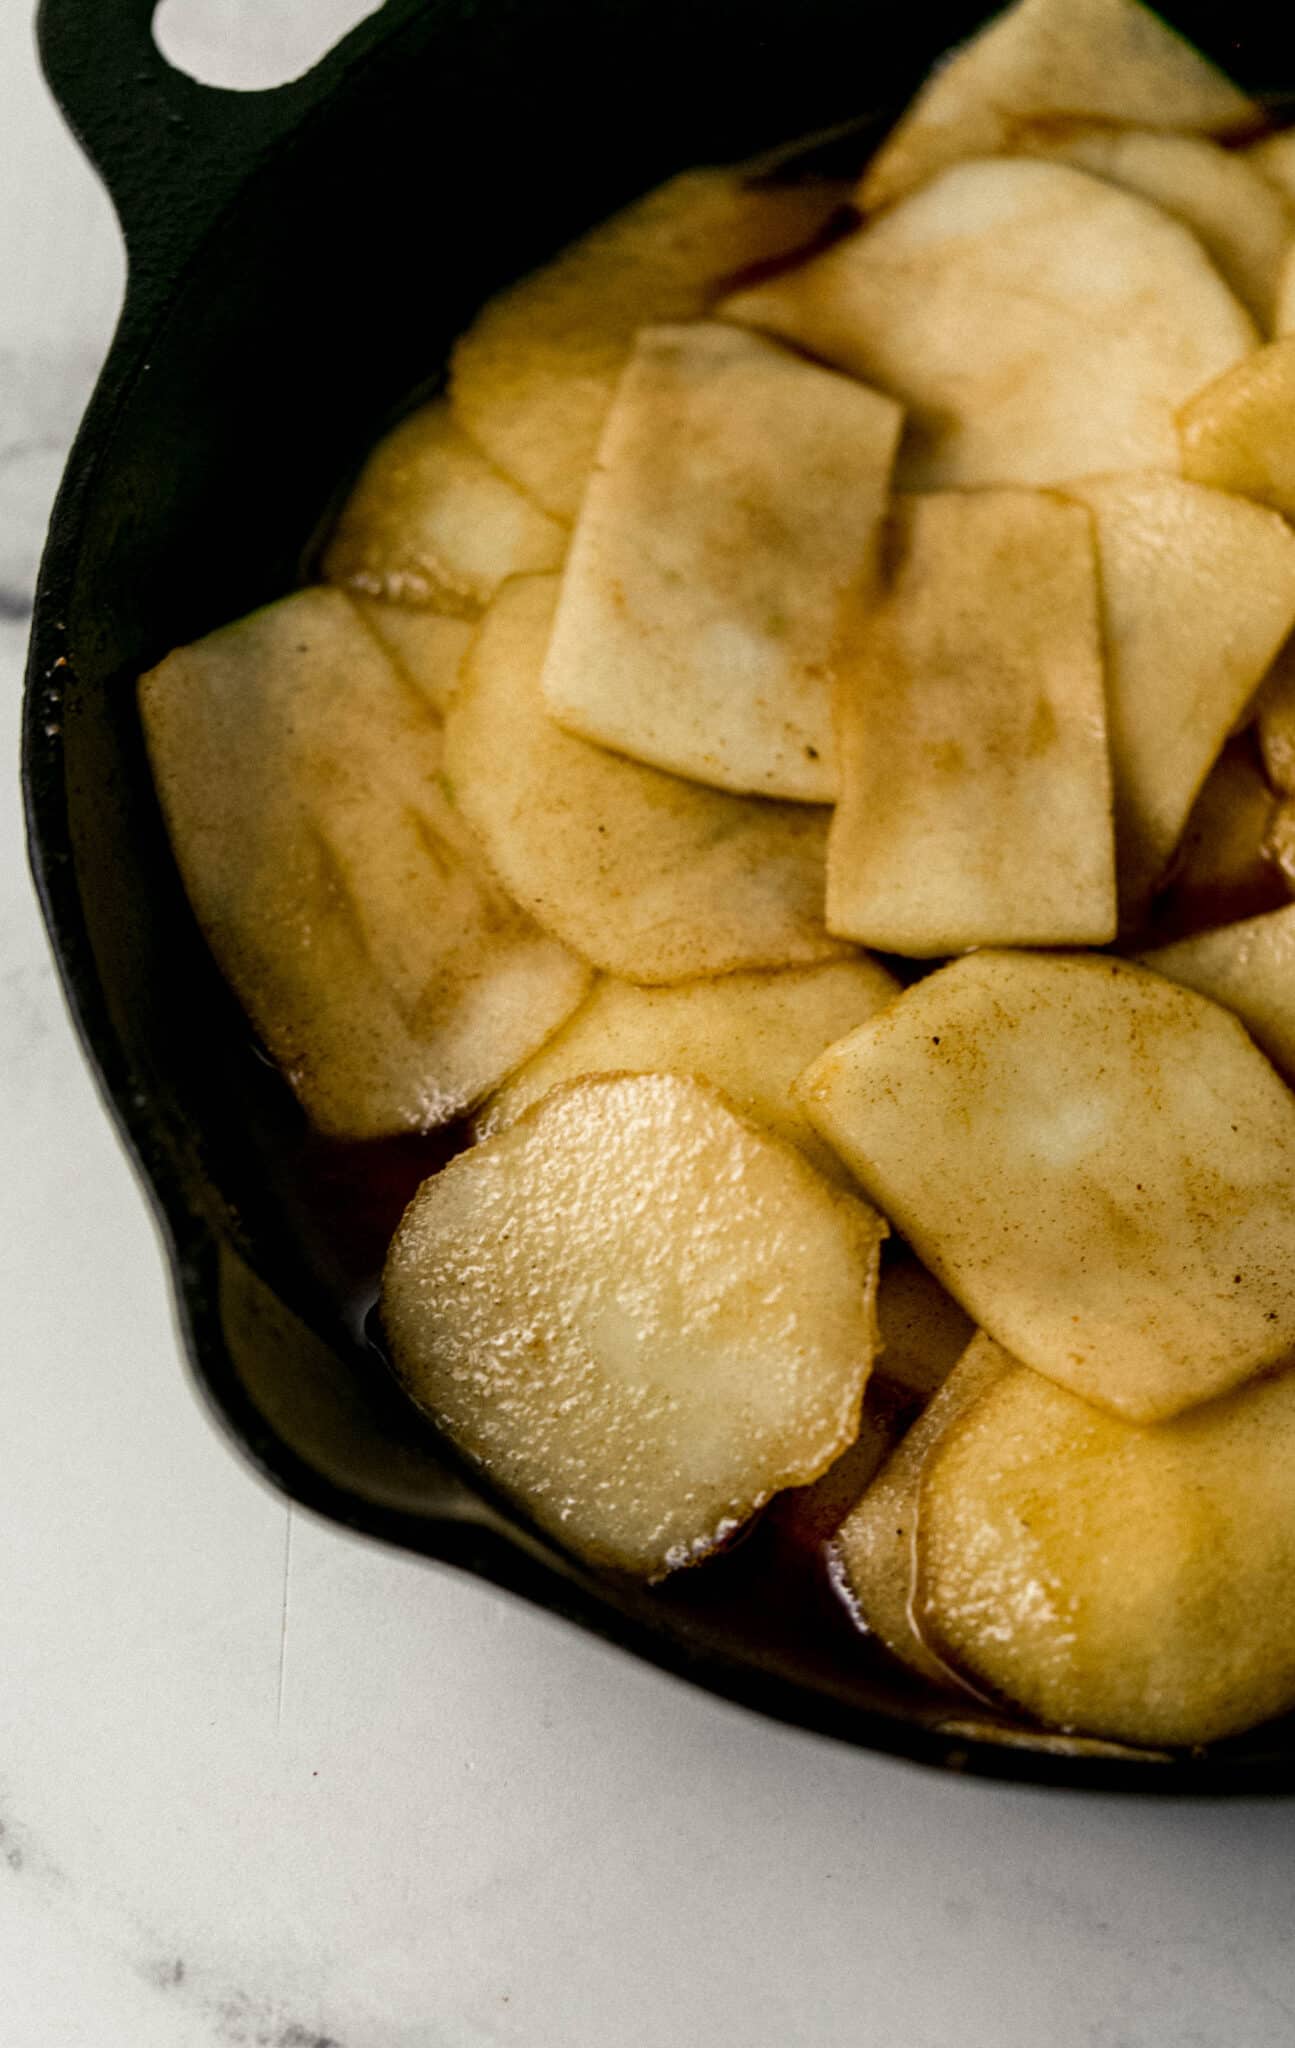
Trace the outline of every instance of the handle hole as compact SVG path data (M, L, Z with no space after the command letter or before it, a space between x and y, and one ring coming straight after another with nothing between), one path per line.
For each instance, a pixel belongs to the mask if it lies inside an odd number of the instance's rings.
M261 90L288 82L306 73L354 26L379 10L380 0L272 0L161 0L152 29L160 52L173 67L206 85L246 91Z

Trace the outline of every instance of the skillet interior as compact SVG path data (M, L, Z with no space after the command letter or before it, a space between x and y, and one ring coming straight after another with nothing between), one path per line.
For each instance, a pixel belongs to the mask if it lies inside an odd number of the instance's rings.
M132 680L165 652L293 586L337 487L383 424L435 378L451 341L486 295L638 192L689 163L730 159L900 101L934 56L987 10L943 5L903 11L835 1L509 0L394 1L313 79L263 102L177 82L144 47L150 0L120 0L116 28L90 0L46 0L42 43L52 79L115 194L132 252L128 310L64 483L41 579L29 682L25 767L36 874L70 1000L113 1113L143 1170L169 1242L191 1364L214 1413L244 1451L282 1490L335 1520L485 1575L750 1705L868 1746L1006 1777L1155 1790L1275 1790L1295 1786L1295 1734L1285 1725L1223 1747L1205 1760L1164 1762L1005 1743L967 1730L962 1709L911 1688L858 1643L847 1675L758 1586L712 1606L705 1579L650 1597L582 1571L471 1482L394 1389L363 1336L355 1280L333 1246L345 1161L311 1143L288 1092L260 1058L201 941L174 875L142 754ZM1295 67L1260 8L1175 12L1249 84L1295 84ZM420 1155L394 1147L347 1232L378 1238ZM111 73L148 89L118 112L168 120L167 150L131 154L104 103ZM165 186L163 168L189 164L187 184Z

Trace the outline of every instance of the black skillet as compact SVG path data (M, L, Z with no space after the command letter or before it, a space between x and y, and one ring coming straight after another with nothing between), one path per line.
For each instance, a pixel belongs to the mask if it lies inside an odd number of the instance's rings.
M41 575L28 677L24 769L34 871L67 995L105 1099L150 1191L167 1242L190 1364L213 1413L251 1462L286 1495L343 1525L482 1575L746 1706L869 1748L998 1777L1073 1786L1208 1793L1295 1790L1295 1728L1284 1722L1195 1758L1156 1759L1059 1745L909 1684L850 1632L818 1586L782 1576L760 1532L729 1559L654 1595L601 1578L556 1550L464 1471L398 1393L364 1332L365 1285L403 1197L438 1157L434 1144L347 1155L313 1142L208 959L174 875L142 756L132 679L169 649L294 586L335 491L378 428L436 376L451 340L485 296L639 191L692 162L729 160L901 101L935 55L983 17L983 7L867 5L867 0L391 0L305 79L261 95L209 90L168 68L150 37L154 0L43 0L38 29L48 80L118 208L130 253L126 309L60 491ZM1178 9L1176 18L1251 86L1295 85L1295 31L1276 29L1266 6Z

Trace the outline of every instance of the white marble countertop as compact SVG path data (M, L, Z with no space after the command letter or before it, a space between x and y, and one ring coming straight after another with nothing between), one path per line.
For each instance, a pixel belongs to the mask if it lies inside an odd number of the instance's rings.
M13 768L0 786L0 1088L3 1092L0 1250L12 1309L0 1386L0 2033L4 2048L568 2048L863 2044L887 2048L1287 2048L1295 2034L1295 1809L1275 1803L1205 1806L1129 1803L958 1783L778 1729L683 1687L471 1581L367 1546L286 1507L236 1462L198 1407L180 1367L163 1264L143 1199L100 1108L65 1019L29 888ZM113 318L121 265L110 211L43 96L22 0L5 0L0 27L0 651L5 750L13 763L30 583L49 497ZM283 40L363 12L356 0L262 0L261 21ZM185 0L196 33L219 53L250 0Z

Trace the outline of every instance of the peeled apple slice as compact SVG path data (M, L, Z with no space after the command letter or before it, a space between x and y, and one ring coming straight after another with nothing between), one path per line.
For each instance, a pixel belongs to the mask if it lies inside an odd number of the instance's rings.
M1262 110L1155 13L1133 0L1019 0L940 64L871 163L858 194L865 210L889 203L957 158L990 153L1007 145L1017 122L1062 117L1208 133L1228 132L1258 124Z
M325 579L366 595L467 616L477 614L507 576L558 567L565 553L567 532L494 468L439 401L416 410L375 447L341 513L322 560Z
M464 661L476 631L472 621L431 611L357 596L352 598L357 612L407 681L423 696L434 713L442 718L456 689Z
M945 1432L922 1473L918 1514L918 1622L954 1667L1050 1723L1136 1743L1195 1746L1235 1734L1295 1705L1295 1606L1289 1595L1295 1564L1295 1372L1284 1371L1174 1421L1142 1429L1103 1413L1019 1366L1000 1377Z
M1195 804L1174 861L1169 882L1153 906L1146 933L1165 942L1282 907L1289 898L1271 853L1270 840L1277 804L1260 767L1248 734L1230 741L1215 764Z
M840 1176L840 1162L818 1135L792 1093L792 1083L811 1059L899 994L899 985L883 968L865 958L766 973L734 973L663 988L649 988L609 978L600 982L567 1027L509 1080L477 1117L475 1129L483 1137L508 1127L554 1086L573 1079L614 1072L675 1072L705 1079L754 1121L799 1145L823 1171Z
M1254 169L1290 200L1295 201L1295 130L1290 129L1262 138L1250 145L1241 153L1248 166Z
M567 563L542 683L549 709L566 728L641 760L720 788L814 802L831 801L838 782L831 704L833 648L844 598L874 582L876 548L902 416L895 402L730 325L699 324L641 331L609 415Z
M1193 936L1141 954L1141 964L1217 1002L1238 1016L1258 1045L1288 1077L1295 1080L1295 909L1293 905Z
M1263 139L1244 152L1245 161L1295 209L1295 130L1288 129ZM1288 252L1279 277L1272 331L1279 336L1290 333L1295 327L1295 245Z
M915 1625L913 1608L917 1560L917 1514L920 1482L927 1460L949 1426L1015 1363L984 1335L974 1336L944 1383L835 1534L831 1556L833 1575L857 1620L878 1637L891 1654L938 1685L949 1685L950 1671L928 1648Z
M1286 257L1279 273L1276 290L1272 329L1273 334L1278 337L1289 335L1295 328L1295 245Z
M766 1519L779 1544L790 1544L816 1560L892 1452L903 1423L893 1390L874 1375L865 1394L859 1432L852 1444L810 1485L781 1491L769 1505Z
M898 488L925 491L997 484L1054 485L1091 474L1138 469L1179 470L1176 408L1257 346L1258 332L1189 231L1157 207L1067 164L1014 159L970 160L943 171L910 197L806 264L724 301L722 315L771 333L899 398L911 415L897 464Z
M1233 292L1267 334L1273 333L1285 260L1295 234L1295 207L1246 158L1203 137L1081 122L1064 122L1019 129L1012 134L1012 152L1073 164L1154 202L1193 231Z
M1264 767L1275 788L1286 795L1295 795L1295 643L1289 643L1278 658L1266 680L1257 705L1257 723Z
M298 593L171 655L140 681L141 714L159 796L190 901L218 963L316 1124L332 1136L366 1138L429 1127L463 1112L534 1051L577 1005L588 987L588 969L511 905L489 875L441 786L441 728L423 699L403 680L341 592L316 589Z
M826 1183L792 1148L751 1128L706 1087L682 1077L658 1075L594 1079L554 1093L514 1127L461 1156L419 1190L394 1239L383 1280L382 1315L396 1366L414 1400L544 1528L586 1558L656 1579L720 1546L774 1491L813 1480L854 1440L876 1340L873 1308L883 1221L865 1204Z
M454 348L450 396L456 415L495 463L556 517L571 522L578 511L605 417L635 335L642 326L699 318L727 281L750 266L789 254L812 240L848 193L848 187L812 182L784 185L748 183L738 170L705 169L679 176L597 227L538 271L490 301Z
M899 1239L891 1239L884 1262L878 1298L878 1317L882 1348L879 1364L884 1377L928 1400L944 1382L975 1334L974 1326L958 1304Z
M1235 364L1184 403L1179 414L1182 473L1191 480L1262 501L1290 517L1295 517L1295 335L1286 335Z
M837 714L841 788L828 843L827 923L831 931L884 950L930 958L982 944L1104 943L1116 935L1115 871L1095 555L1088 513L1042 493L997 491L913 498L896 508L887 545L893 568L884 602L861 605L862 616L838 648Z
M740 968L809 964L844 952L823 925L827 814L813 807L730 796L628 760L562 731L545 709L539 684L556 601L556 579L533 577L506 586L484 621L446 721L446 763L456 804L472 824L502 883L541 924L606 972L648 983L681 981Z
M910 1430L919 1427L921 1406L950 1378L975 1334L974 1325L899 1240L890 1239L885 1246L876 1309L881 1348L866 1392L859 1437L812 1485L781 1494L768 1511L780 1537L816 1552L835 1535ZM842 1578L839 1560L829 1555L832 1577L854 1605Z
M1021 1361L1129 1420L1157 1421L1228 1390L1282 1358L1295 1342L1295 1100L1236 1020L1216 1005L1146 970L1109 958L980 952L933 973L819 1059L797 1085L811 1117L872 1198L977 1323Z
M1295 622L1295 536L1280 517L1243 499L1169 477L1141 475L1101 479L1067 488L1093 515L1098 545L1121 903L1127 912L1140 912L1171 858L1206 775Z
M1266 851L1280 872L1288 888L1295 890L1295 803L1288 799L1278 805L1273 815L1266 844Z

